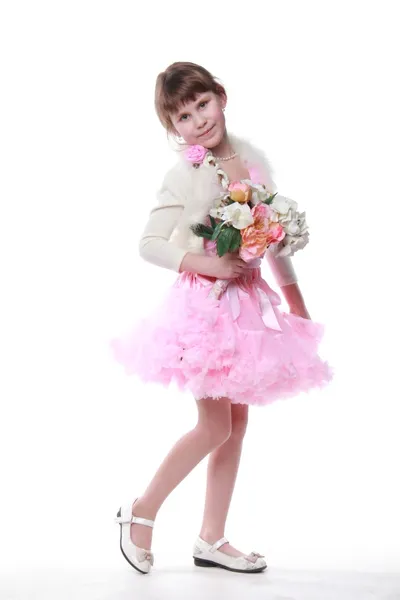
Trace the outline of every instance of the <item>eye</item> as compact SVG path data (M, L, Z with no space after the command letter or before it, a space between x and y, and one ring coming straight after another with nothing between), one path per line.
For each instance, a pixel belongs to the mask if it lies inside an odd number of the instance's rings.
M190 116L186 114L183 114L180 118L179 120L182 121L187 120L186 117Z
M203 107L205 107L208 103L208 101L202 101L199 106L202 108Z

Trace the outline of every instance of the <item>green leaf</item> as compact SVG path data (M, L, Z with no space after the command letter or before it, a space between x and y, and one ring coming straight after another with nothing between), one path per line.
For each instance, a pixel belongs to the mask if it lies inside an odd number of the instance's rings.
M225 224L224 220L223 222L222 220L216 227L214 231L211 239L214 241L216 240L221 232L222 228Z
M239 249L242 240L240 230L236 229L237 228L232 227L233 234L232 234L229 248L229 252L234 252Z
M210 215L210 217L209 215L211 225L213 230L216 228L216 222L215 218Z
M266 200L264 202L265 204L270 205L275 197L278 193L277 191L276 193L271 196Z
M217 240L217 251L219 256L221 257L222 256L229 251L233 233L232 229L234 228L231 227L224 229L220 234Z

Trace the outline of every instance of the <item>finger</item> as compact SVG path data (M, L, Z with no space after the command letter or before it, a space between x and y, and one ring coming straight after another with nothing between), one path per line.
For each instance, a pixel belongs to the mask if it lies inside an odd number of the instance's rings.
M244 267L246 266L246 262L241 259L237 257L236 256L235 264L238 266Z

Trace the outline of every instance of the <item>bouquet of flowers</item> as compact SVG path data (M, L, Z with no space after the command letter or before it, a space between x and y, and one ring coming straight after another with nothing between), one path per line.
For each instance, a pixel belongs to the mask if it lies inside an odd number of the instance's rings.
M239 257L246 262L262 257L269 246L274 245L274 256L291 256L298 250L303 248L309 242L309 235L304 212L299 213L297 209L297 203L276 193L272 195L263 184L255 184L247 179L231 183L217 200L214 208L210 210L209 219L210 225L201 223L190 226L192 230L196 235L216 242L217 254L221 256L228 252L238 252ZM211 293L215 298L219 298L229 285L229 280L217 280L214 284Z

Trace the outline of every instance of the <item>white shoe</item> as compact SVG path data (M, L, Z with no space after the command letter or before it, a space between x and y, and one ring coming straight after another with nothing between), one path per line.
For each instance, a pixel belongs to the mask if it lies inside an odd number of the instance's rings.
M118 512L115 522L120 524L120 548L123 555L130 565L143 574L149 573L154 563L154 556L151 551L138 547L132 542L130 534L131 528L131 524L134 523L154 527L154 521L138 517L132 516L132 507L138 499L131 503L121 507Z
M265 570L267 566L263 556L254 552L246 556L238 557L232 557L218 550L224 543L229 543L226 538L222 538L212 545L204 541L202 538L198 537L193 550L194 565L202 567L218 567L236 572L247 573L257 573Z

